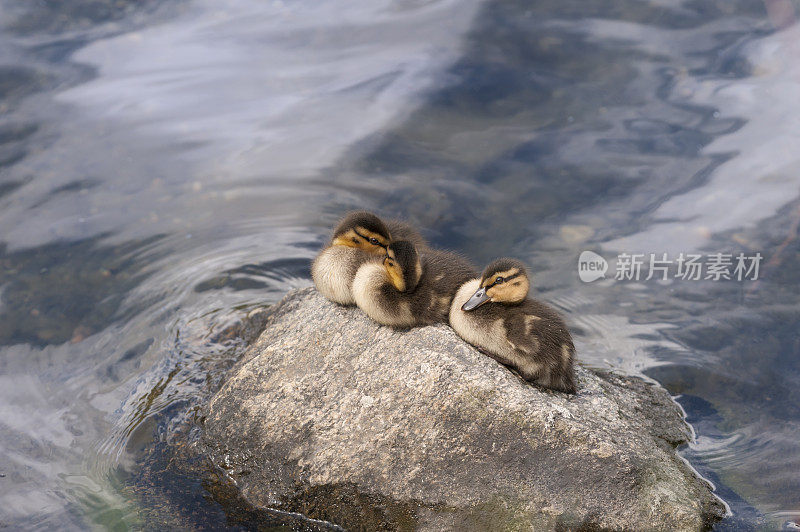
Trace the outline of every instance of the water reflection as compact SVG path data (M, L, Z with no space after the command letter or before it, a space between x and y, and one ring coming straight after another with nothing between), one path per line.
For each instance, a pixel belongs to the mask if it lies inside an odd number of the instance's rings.
M151 251L158 241L157 237L143 242L129 242L119 246L107 246L100 244L101 238L71 242L62 242L10 252L0 244L0 284L3 288L3 305L0 309L0 346L27 343L38 346L68 342L76 343L118 321L131 318L136 308L119 314L120 306L126 293L145 279L147 274L142 271L149 262L157 258Z
M684 454L715 483L736 514L725 526L746 528L766 516L772 525L800 516L796 503L800 407L797 327L800 296L796 145L797 26L773 33L760 1L663 4L656 2L337 2L114 2L75 0L40 4L4 2L0 45L0 229L0 464L0 522L43 527L135 526L250 524L264 515L227 515L200 480L159 461L158 449L192 437L178 432L240 353L222 332L250 309L308 282L308 263L341 210L356 206L418 222L435 244L460 250L481 264L498 255L517 255L531 264L536 292L568 314L583 363L641 373L657 379L679 397L699 436ZM759 283L581 283L571 268L583 248L606 252L761 251L767 259Z

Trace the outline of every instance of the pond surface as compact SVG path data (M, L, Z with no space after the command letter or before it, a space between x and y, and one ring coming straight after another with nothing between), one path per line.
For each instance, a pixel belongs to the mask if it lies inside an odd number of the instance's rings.
M359 207L417 223L435 245L461 251L478 264L509 254L529 263L538 296L561 309L573 329L581 363L647 376L661 382L683 406L698 438L681 453L715 485L734 513L718 529L789 528L800 522L800 155L800 34L791 2L734 0L669 2L505 1L212 1L0 0L0 526L32 528L137 527L158 524L159 514L131 485L146 448L166 439L201 400L207 383L221 377L234 354L206 340L256 305L275 302L289 289L310 284L309 262L342 212ZM619 254L648 254L762 255L758 279L676 279L673 263L667 279L614 280ZM590 249L612 262L605 278L587 284L578 279L578 255ZM204 515L204 526L225 527L226 515L220 510ZM203 505L202 486L185 505Z

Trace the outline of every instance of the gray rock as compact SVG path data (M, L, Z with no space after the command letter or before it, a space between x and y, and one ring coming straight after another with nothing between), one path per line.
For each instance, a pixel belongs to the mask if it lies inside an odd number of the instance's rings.
M251 504L298 512L352 529L461 530L536 530L564 528L699 530L724 515L724 506L676 453L674 449L692 436L679 408L662 388L639 379L577 369L579 393L574 396L537 389L461 340L444 325L398 331L375 324L356 308L339 307L309 288L290 292L280 303L258 316L265 329L209 404L202 443L214 462L223 468Z

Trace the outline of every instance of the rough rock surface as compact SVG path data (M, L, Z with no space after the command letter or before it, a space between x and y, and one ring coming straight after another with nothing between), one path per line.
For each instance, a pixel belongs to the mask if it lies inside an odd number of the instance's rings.
M250 320L266 327L207 408L203 444L215 463L224 468L250 503L304 514L351 529L486 530L529 530L586 528L700 530L724 514L724 506L674 451L691 437L681 411L662 388L637 379L577 369L579 392L576 396L539 390L462 341L445 325L398 331L373 323L356 308L339 307L309 288L290 292L280 303Z

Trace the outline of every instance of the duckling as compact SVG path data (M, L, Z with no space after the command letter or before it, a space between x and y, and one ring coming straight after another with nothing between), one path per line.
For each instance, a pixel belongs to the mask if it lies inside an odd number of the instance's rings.
M461 285L453 299L449 315L451 327L466 341L499 362L516 369L525 380L541 386L569 393L576 393L573 364L575 349L571 336L563 320L556 311L544 303L527 298L530 282L524 265L516 259L502 258L489 263L479 279L473 279Z
M417 231L407 224L397 221L389 221L385 222L375 215L365 211L356 211L347 214L336 226L330 243L318 254L312 265L312 277L317 288L326 298L339 304L350 305L355 303L351 290L351 285L359 266L366 262L382 258L388 245L393 237L414 242L420 247L427 248L427 244Z
M466 259L449 252L427 249L419 251L410 241L396 241L387 245L386 256L382 262L370 262L360 266L353 282L353 295L357 304L366 314L379 323L399 328L405 328L447 321L451 302L457 288L475 275L475 271Z

